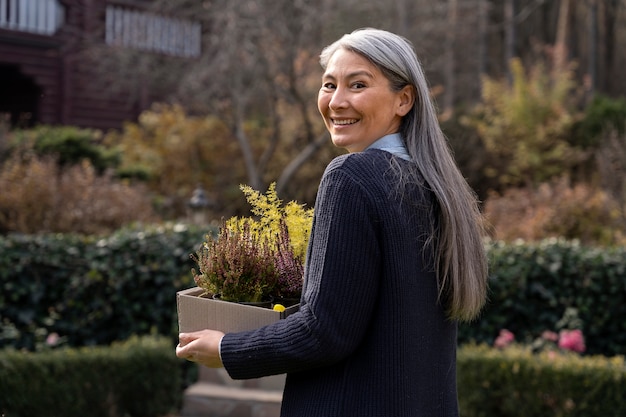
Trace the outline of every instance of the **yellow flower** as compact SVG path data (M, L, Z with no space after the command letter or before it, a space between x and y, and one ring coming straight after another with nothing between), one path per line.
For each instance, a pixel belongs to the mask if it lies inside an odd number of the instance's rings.
M283 312L285 311L285 307L281 304L276 304L273 306L273 310L279 312Z

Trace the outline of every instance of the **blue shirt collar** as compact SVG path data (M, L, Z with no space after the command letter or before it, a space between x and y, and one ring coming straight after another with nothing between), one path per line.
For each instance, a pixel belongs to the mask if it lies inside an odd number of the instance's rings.
M386 151L394 155L406 160L411 160L411 159L405 146L400 133L395 133L384 136L376 141L365 149L378 149Z

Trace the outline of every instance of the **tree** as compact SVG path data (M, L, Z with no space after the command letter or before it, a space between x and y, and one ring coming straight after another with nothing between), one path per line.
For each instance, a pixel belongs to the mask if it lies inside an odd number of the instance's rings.
M317 62L323 16L312 2L283 0L261 2L250 0L237 1L219 0L204 2L158 0L151 7L151 12L161 15L191 19L202 24L202 54L194 59L175 58L126 48L114 48L94 42L87 45L84 54L114 81L113 88L139 97L147 91L154 96L183 104L190 113L216 116L226 124L239 147L247 178L242 181L259 190L279 178L277 188L280 193L304 163L311 158L328 139L322 124L318 120L314 97L321 71Z

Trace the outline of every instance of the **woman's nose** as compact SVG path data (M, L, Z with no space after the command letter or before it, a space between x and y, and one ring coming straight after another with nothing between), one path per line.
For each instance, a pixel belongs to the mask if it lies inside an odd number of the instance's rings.
M333 109L345 108L347 105L347 99L345 94L342 90L338 88L333 92L329 102L329 108Z

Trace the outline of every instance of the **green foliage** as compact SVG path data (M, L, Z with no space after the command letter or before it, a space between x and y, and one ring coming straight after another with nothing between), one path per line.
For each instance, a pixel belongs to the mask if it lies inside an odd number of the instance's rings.
M134 334L160 334L177 338L175 293L194 285L190 270L195 266L189 255L197 251L207 231L178 225L171 226L121 230L107 237L100 238L71 235L12 235L0 237L0 348L12 346L19 349L40 350L55 346L105 345L116 340L124 340ZM626 355L626 306L623 301L626 290L626 248L600 248L584 247L572 242L550 240L532 244L492 242L487 247L490 259L490 287L489 302L481 317L472 323L459 325L459 342L464 343L474 340L491 344L502 328L511 329L519 341L530 343L546 330L555 330L568 309L576 309L585 338L588 354Z
M99 131L68 126L55 127L49 126L41 126L31 129L14 131L12 143L15 152L26 152L31 149L39 156L53 156L61 166L69 166L78 164L87 159L99 173L103 173L107 168L114 168L120 163L120 154L105 147L100 144L102 135Z
M116 343L109 347L94 347L74 349L63 349L34 353L6 349L0 352L0 414L4 416L93 417L155 417L164 416L180 407L182 382L180 361L175 357L171 340L163 338L145 337L131 339L123 343Z
M175 337L177 333L175 297L176 291L192 286L191 269L193 264L189 257L197 248L207 230L178 224L152 227L122 229L106 237L99 238L74 235L18 235L0 236L0 347L10 346L32 350L44 348L50 335L58 335L63 343L70 346L101 345L128 338L134 334L142 335L155 333Z
M626 134L626 97L615 99L603 95L599 95L594 97L585 110L583 118L574 124L573 131L574 141L584 147L598 147L603 135L612 131L616 131L620 135Z
M623 357L583 357L573 354L556 354L552 351L534 355L528 348L516 347L499 350L484 346L466 345L458 350L458 372L459 402L462 416L471 417L491 417L495 416L518 417L550 417L554 416L569 417L610 416L615 417L626 415L626 368Z
M502 328L513 332L520 341L530 342L544 331L554 329L568 308L576 308L586 338L587 352L591 354L626 355L626 306L623 301L626 293L626 247L604 248L585 247L573 242L554 239L528 244L520 242L508 245L501 242L489 243L490 271L489 282L490 290L488 303L482 315L476 322L458 327L460 342L474 340L491 344Z
M572 75L570 71L549 73L542 65L537 65L527 75L519 59L513 59L510 64L513 77L512 86L505 81L499 81L486 78L483 80L482 101L463 122L477 130L490 156L486 176L498 179L499 184L508 185L536 184L566 172L582 158L580 150L570 144L567 139L567 134L573 122L573 113L568 106L568 100L573 88Z

